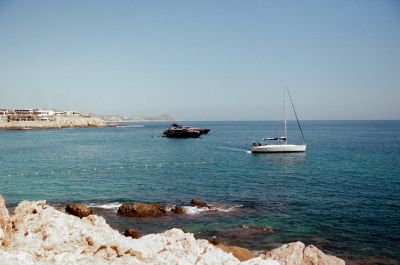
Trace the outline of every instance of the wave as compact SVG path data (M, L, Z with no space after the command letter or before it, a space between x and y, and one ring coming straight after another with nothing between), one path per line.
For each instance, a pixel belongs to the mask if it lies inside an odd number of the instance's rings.
M199 208L195 206L182 206L182 207L184 210L186 214L190 214L193 215L198 214L202 212L210 211L212 209L206 208Z
M209 204L210 208L204 207L198 208L200 207L192 206L182 206L186 214L192 215L196 215L205 212L220 212L227 213L235 211L239 210L238 209L243 207L243 205L215 205Z
M112 202L110 203L97 204L95 203L90 204L87 206L94 208L99 208L109 210L118 210L118 209L122 204L123 203L116 202Z
M243 205L217 205L209 204L210 209L206 207L188 206L182 206L183 210L184 210L185 214L192 215L196 215L205 212L216 212L227 213L235 211L239 210L238 209L243 207ZM108 203L91 203L87 204L88 207L97 208L107 210L113 210L115 213L118 209L122 204L123 203L117 202L112 202ZM170 211L176 206L167 206L166 209L168 212L172 212Z

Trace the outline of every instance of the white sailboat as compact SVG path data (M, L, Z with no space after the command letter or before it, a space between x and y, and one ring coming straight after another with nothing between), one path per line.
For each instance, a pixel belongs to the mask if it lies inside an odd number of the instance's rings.
M263 139L263 143L254 143L251 149L252 153L276 153L299 152L305 152L306 146L303 133L298 119L290 93L287 86L285 82L283 82L284 98L284 136L278 137L271 137ZM294 144L287 144L287 128L286 105L286 92L288 93L291 103L301 134L303 138L303 144L298 145Z

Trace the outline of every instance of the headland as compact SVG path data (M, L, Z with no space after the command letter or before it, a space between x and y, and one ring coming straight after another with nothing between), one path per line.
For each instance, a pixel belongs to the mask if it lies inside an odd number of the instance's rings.
M174 117L168 114L164 114L156 116L140 115L127 115L116 114L112 115L98 115L98 117L108 122L130 122L159 121L175 121L178 120Z
M37 109L0 109L0 129L15 130L42 129L52 129L75 128L90 128L105 127L107 122L95 116L74 111L60 111Z

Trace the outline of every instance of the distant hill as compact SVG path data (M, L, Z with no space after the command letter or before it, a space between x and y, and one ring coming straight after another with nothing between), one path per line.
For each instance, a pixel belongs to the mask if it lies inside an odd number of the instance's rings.
M165 114L157 116L153 116L135 115L130 116L128 115L121 115L118 114L114 115L97 115L97 117L109 122L128 121L176 121L176 118L175 118L168 114Z

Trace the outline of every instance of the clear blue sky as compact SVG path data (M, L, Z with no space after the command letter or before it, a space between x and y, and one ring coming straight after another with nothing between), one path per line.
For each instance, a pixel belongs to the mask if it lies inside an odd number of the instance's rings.
M286 79L301 119L400 119L400 2L395 0L323 1L136 1L69 0L63 1L0 1L0 108L39 107L81 111L102 114L133 114L156 115L168 113L180 119L191 120L267 120L280 119L282 115L281 78Z

